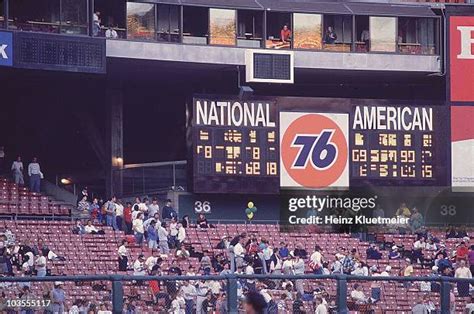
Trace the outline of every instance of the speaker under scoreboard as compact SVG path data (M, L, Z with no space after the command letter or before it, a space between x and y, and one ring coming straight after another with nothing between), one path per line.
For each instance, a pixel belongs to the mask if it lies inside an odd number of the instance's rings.
M246 66L246 81L249 82L276 83L287 83L292 84L294 81L294 54L290 51L276 51L254 50L248 49L250 50L246 50L245 58Z

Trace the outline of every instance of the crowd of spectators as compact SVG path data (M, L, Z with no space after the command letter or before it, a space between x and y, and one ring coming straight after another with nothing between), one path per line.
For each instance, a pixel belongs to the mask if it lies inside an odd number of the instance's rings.
M414 235L415 240L410 247L387 242L371 242L364 255L356 248L348 248L341 246L336 254L329 257L318 244L309 253L301 242L290 246L283 241L276 247L272 247L267 239L259 237L257 233L242 233L232 238L224 236L216 247L218 254L195 252L186 243L186 228L212 228L203 214L196 217L195 223L191 223L188 216L178 222L176 212L167 201L166 206L167 210L153 209L154 202L137 198L134 205L128 204L132 212L132 231L134 235L134 245L148 245L150 257L142 255L130 265L128 251L129 241L124 240L118 250L120 270L132 269L135 275L156 275L165 274L194 275L227 274L231 272L248 275L259 274L271 274L298 275L310 272L316 274L345 274L359 276L416 276L415 268L429 269L431 276L450 276L458 278L472 278L472 268L474 268L474 246L469 247L470 238L464 227L457 228L449 227L444 237L437 238L421 224L411 223L409 232ZM323 284L313 291L306 291L303 279L289 280L264 280L246 279L238 281L238 295L244 305L249 293L256 292L263 296L267 308L266 313L277 313L286 307L287 301L291 300L293 306L291 310L295 313L303 313L303 302L312 302L316 313L327 313L336 311L335 296L330 296ZM224 302L219 302L226 298L223 282L209 280L201 282L167 282L164 291L150 282L150 288L157 303L161 299L178 313L192 313L191 308L198 309L197 313L209 313L206 308L225 314ZM364 287L358 283L350 285L349 302L358 305L370 306L380 301L382 292L380 283L374 281L369 291L364 291ZM439 292L439 284L435 282L400 283L401 287L427 293L414 307L414 311L422 306L430 313L434 310L434 303L429 297L429 292ZM175 265L169 269L162 269L163 260L167 259L172 261L191 256L200 259L200 269L190 269L186 272ZM391 260L400 260L401 269L394 273L390 264L380 270L377 261L385 258ZM471 289L469 283L459 283L451 290L461 297L469 296ZM448 252L444 241L452 238L458 239L455 251ZM399 215L420 215L416 208L409 210L403 203Z

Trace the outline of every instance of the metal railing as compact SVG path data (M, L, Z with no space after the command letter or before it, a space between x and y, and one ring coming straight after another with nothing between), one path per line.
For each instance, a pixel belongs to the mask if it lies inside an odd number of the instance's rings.
M123 183L123 196L134 196L160 193L175 189L186 189L186 181L187 161L172 161L170 162L160 162L140 164L132 164L126 165L121 169L116 170L116 177L120 176Z
M336 297L337 313L349 313L347 300L348 290L348 283L365 281L372 282L376 281L407 282L434 282L440 284L440 313L450 313L450 296L452 284L461 282L474 284L474 279L466 279L447 277L416 277L374 276L332 275L316 275L312 274L298 275L245 275L239 274L196 276L140 276L118 275L115 274L111 275L71 276L24 277L0 277L0 283L8 282L12 283L21 282L52 282L57 281L68 282L84 282L107 281L112 283L111 291L112 295L111 299L112 303L113 313L122 313L124 304L124 294L123 283L134 281L149 281L153 280L164 281L187 281L210 280L226 281L227 304L229 313L239 313L238 281L241 280L318 280L324 280L328 279L336 281Z

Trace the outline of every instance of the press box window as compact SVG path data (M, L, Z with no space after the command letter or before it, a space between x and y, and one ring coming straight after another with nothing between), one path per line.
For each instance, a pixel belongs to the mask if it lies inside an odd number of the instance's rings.
M137 3L127 2L127 38L130 39L151 40L155 39L155 33L156 29L155 24L155 4Z
M237 31L237 45L240 47L258 48L261 47L262 40L263 20L263 14L262 12L246 10L238 10L237 17L238 26Z
M293 22L294 28L293 33L294 37L293 46L296 49L307 49L320 50L322 47L322 16L318 14L293 13Z
M236 45L236 11L227 9L216 9L212 8L209 10L210 30L210 45L221 45L232 46Z
M396 31L397 17L377 17L371 16L369 21L370 23L370 51L379 52L396 52Z
M209 9L202 7L197 7L185 6L183 9L183 43L188 44L197 44L206 45L208 42L208 33Z
M180 25L179 20L180 12L179 7L174 5L158 4L157 7L157 40L160 41L175 42L179 42Z
M400 17L398 20L398 35L397 40L399 52L407 54L436 54L437 23L437 19L425 18Z

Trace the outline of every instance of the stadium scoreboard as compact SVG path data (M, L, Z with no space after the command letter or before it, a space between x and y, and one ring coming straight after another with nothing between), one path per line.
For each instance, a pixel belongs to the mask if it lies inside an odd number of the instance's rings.
M357 178L397 180L405 181L414 180L422 181L433 180L438 176L437 169L437 126L434 120L439 117L435 116L436 111L431 107L389 106L355 106L353 117L351 137L351 152L352 178Z
M239 99L218 99L194 98L193 103L192 151L193 163L194 191L201 193L260 193L267 194L278 193L279 187L278 183L279 173L278 167L279 161L279 141L275 103L268 100L253 100L243 101Z

